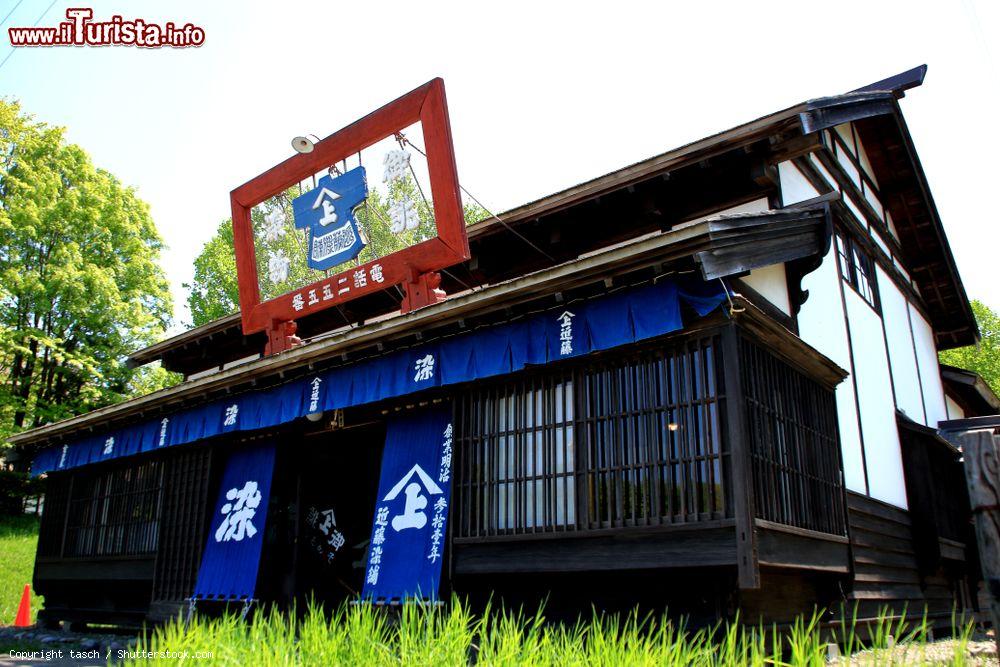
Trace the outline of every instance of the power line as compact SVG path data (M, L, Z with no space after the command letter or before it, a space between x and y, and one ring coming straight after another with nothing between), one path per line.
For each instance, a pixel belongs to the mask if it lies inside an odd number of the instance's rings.
M556 261L552 256L514 229L507 223L485 206L463 186L459 182L459 188L463 192L471 199L491 217L497 221L513 234L549 260L555 263ZM397 141L404 142L409 145L426 159L427 156L425 152L402 134L402 132L397 132Z
M45 16L57 2L57 0L52 0L52 1L35 22L32 27L37 27ZM0 63L0 70L18 49L18 47L12 46L9 52ZM18 4L23 0L19 0ZM9 12L8 17L9 19L10 14ZM13 8L16 9L17 5ZM11 11L12 14L13 9ZM4 21L6 21L5 17Z
M22 4L23 0L18 0L14 6L7 14L0 23L0 28L4 25L17 8Z

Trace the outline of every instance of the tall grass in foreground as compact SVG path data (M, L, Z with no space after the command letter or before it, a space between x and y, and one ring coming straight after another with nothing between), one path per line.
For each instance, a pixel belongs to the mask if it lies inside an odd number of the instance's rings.
M694 665L825 665L831 630L821 628L820 615L798 619L790 628L751 626L735 621L696 630L666 617L594 614L573 624L546 622L541 610L532 614L489 609L481 615L474 615L465 604L456 600L440 608L405 607L396 614L365 605L341 606L329 614L312 604L303 616L265 609L244 623L235 614L213 619L197 617L187 626L182 619L157 629L138 643L137 650L189 652L191 664L302 665L423 665L431 666L490 665L629 666ZM923 663L921 650L930 639L926 620L911 625L886 611L862 631L855 618L847 617L832 631L846 655L865 650L863 664L901 664L897 644L908 643L907 664ZM946 664L965 665L965 647L973 630L973 623L955 618L954 625L960 651ZM212 652L213 659L194 659L195 652Z
M34 516L15 516L11 517L0 517L0 625L9 625L13 623L25 584L31 584L38 534L38 518ZM32 593L31 607L33 620L42 605L42 598Z

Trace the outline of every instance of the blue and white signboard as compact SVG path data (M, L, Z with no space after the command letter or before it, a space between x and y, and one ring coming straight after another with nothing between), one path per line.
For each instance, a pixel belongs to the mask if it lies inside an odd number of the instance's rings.
M318 180L315 188L292 201L295 227L309 230L309 236L307 258L309 267L318 270L327 270L356 257L366 245L359 231L354 211L367 198L367 186L364 166L360 166L334 178L324 176Z
M203 554L194 594L197 599L238 600L253 597L258 571L275 456L275 446L272 441L234 449L228 459L221 482L218 499L213 509L207 541Z
M388 425L382 462L381 475L366 569L362 599L378 602L411 599L436 599L440 580L450 498L452 447L451 410L435 409L393 419Z

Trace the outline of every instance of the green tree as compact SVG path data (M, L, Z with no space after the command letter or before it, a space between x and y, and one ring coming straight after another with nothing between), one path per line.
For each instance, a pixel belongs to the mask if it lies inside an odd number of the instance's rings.
M938 354L941 363L977 372L985 380L996 393L1000 395L1000 316L981 301L973 300L971 304L980 332L981 340L975 345L945 351Z
M431 205L425 200L413 178L408 176L391 184L386 196L376 189L370 190L367 200L355 211L359 226L366 240L366 246L356 259L323 272L310 269L307 264L304 232L294 228L291 201L301 193L297 186L250 211L256 246L258 278L262 299L266 300L360 264L379 258L423 240L433 237L436 233ZM215 235L207 242L194 262L194 275L191 283L185 283L193 326L199 326L238 311L239 303L231 219L226 219L218 227ZM389 199L403 199L405 196L415 203L419 223L416 229L395 233L391 231ZM276 283L271 281L268 269L268 256L272 253L280 253L289 260L288 279ZM268 239L265 233L268 213L278 208L285 216L284 235L276 239ZM489 214L477 205L465 205L464 213L467 224L483 219Z
M158 263L162 245L146 204L112 175L94 166L83 148L65 142L63 129L42 124L23 112L17 102L0 100L0 437L119 401L137 391L148 391L174 379L158 369L130 370L123 361L128 352L149 344L164 333L172 312L167 282Z

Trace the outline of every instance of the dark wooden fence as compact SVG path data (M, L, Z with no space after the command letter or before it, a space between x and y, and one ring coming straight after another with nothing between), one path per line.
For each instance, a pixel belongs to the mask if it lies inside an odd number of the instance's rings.
M212 471L213 448L204 446L182 448L167 460L159 553L157 557L153 590L153 601L178 601L192 596L208 528L209 514L209 494Z

